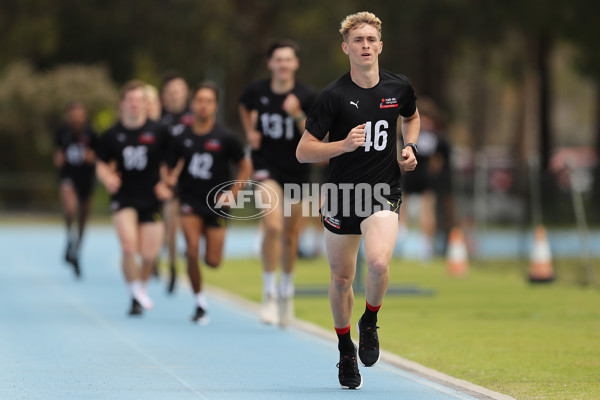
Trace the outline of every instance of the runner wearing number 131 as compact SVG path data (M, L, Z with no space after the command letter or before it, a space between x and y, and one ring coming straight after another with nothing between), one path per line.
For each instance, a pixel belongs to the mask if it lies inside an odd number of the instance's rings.
M340 353L338 378L342 388L359 389L362 385L362 378L358 369L356 350L350 336L350 325L354 300L352 288L360 242L364 239L365 256L368 272L365 285L366 307L357 325L359 337L358 359L366 366L373 366L379 358L379 344L377 332L377 315L387 288L389 276L389 264L396 241L398 226L398 209L401 201L400 184L401 170L410 171L416 167L416 143L419 135L420 121L413 89L406 77L381 70L378 63L378 57L383 48L380 19L368 11L347 16L342 22L340 32L343 36L342 51L349 56L350 71L328 86L319 96L306 122L306 129L297 148L297 158L303 162L318 162L329 159L330 163L328 181L337 187L337 191L333 191L322 209L322 218L325 229L325 245L331 272L331 280L329 293L334 325L339 341L338 348ZM360 184L373 190L378 185L387 187L383 201L378 202L372 197L355 197L359 192L346 191L340 186L355 187ZM399 163L397 159L396 122L401 117L404 143Z
M263 303L261 309L261 321L269 324L278 323L284 327L293 317L293 300L294 290L293 277L295 260L297 256L298 242L301 218L301 203L292 205L290 215L284 215L283 208L284 184L289 183L300 184L309 182L310 166L300 164L295 157L295 151L303 130L306 114L310 109L316 97L316 92L295 79L295 72L299 67L298 54L298 45L292 41L281 40L271 43L267 55L267 65L271 73L271 78L252 83L241 96L239 110L241 119L248 142L252 149L252 158L254 170L254 179L262 182L260 193L264 204L270 205L274 210L263 217L264 235L262 245L263 279ZM276 272L279 262L283 266L278 291L276 283Z

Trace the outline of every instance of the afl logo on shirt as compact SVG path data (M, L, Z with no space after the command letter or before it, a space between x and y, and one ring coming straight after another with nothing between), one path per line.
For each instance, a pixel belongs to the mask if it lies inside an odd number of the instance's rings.
M179 119L179 123L185 126L190 126L192 125L194 120L193 115L192 115L188 113L184 113Z
M186 127L182 124L177 124L171 128L171 135L173 136L177 136L184 132L185 128Z
M153 133L151 132L143 132L139 135L138 140L140 144L153 144L155 141L155 137Z
M221 149L221 145L220 141L215 139L211 139L205 143L204 148L208 151L218 151Z
M398 103L396 98L386 98L388 99L383 98L381 99L380 108L382 109L389 108L393 108L398 107Z

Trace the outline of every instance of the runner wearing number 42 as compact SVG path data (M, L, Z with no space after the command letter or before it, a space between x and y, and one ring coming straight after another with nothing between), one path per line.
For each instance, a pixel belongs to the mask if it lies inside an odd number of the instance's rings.
M196 307L191 320L199 324L208 324L208 304L202 286L202 277L199 265L199 248L200 240L203 236L205 248L203 252L206 265L215 269L221 264L226 231L226 219L216 213L213 192L231 180L230 169L232 163L238 168L237 181L249 180L252 168L250 161L245 156L243 146L235 136L215 121L218 107L218 87L211 80L200 84L192 93L191 108L193 119L190 126L186 126L181 134L173 138L167 157L170 184L177 182L181 203L180 209L181 223L187 246L186 254L188 275L194 292ZM234 199L241 185L232 185L230 196ZM184 167L176 168L181 163Z
M350 335L351 318L354 301L352 286L360 242L364 239L365 255L368 272L366 279L366 307L357 325L359 337L358 357L364 366L373 366L379 360L379 342L377 332L377 316L389 281L389 264L396 241L398 226L398 211L401 201L400 183L401 171L410 171L416 167L416 147L420 126L414 90L405 76L379 69L378 57L383 48L380 19L368 11L347 16L342 22L340 32L343 36L342 51L349 56L350 71L328 86L319 96L307 119L306 128L295 154L300 162L318 162L329 159L330 165L328 182L337 185L337 191L330 192L321 210L325 233L325 245L331 272L329 293L334 325L339 340L338 347L340 353L338 376L342 388L359 389L363 382L357 363L357 352ZM401 117L404 145L398 162L396 143L397 120ZM346 190L359 184L373 188L383 185L383 201L374 192Z

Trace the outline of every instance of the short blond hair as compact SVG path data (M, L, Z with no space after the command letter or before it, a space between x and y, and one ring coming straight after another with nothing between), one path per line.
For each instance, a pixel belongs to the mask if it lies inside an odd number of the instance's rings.
M123 100L128 92L133 91L138 89L142 89L142 91L146 91L145 90L146 83L140 80L135 79L127 82L122 86L120 95L120 99Z
M345 42L348 37L350 31L361 26L366 24L372 26L377 29L380 40L381 38L381 27L382 23L380 19L374 14L369 12L364 11L349 15L341 22L339 31L342 35Z

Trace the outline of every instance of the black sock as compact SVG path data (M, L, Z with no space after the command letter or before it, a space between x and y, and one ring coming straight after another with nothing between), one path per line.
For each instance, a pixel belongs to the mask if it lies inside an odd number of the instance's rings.
M363 322L371 325L376 323L377 321L377 314L380 307L381 306L377 307L370 306L367 302L366 304L365 311L361 318Z
M336 328L336 332L338 337L338 350L343 354L354 353L355 349L354 345L351 338L350 332L349 328L346 333L340 333Z

